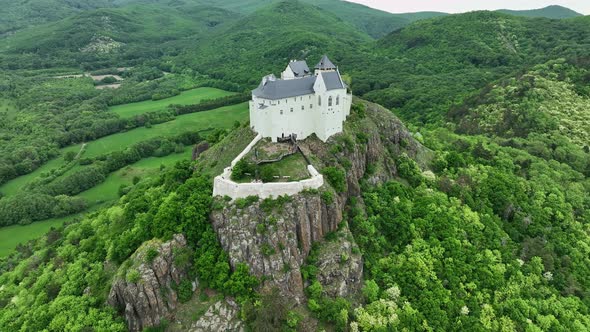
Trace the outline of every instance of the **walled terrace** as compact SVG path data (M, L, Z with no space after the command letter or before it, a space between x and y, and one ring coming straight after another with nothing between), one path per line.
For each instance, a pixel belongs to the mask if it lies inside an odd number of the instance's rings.
M215 176L213 196L228 196L234 199L257 195L261 198L276 197L283 195L294 195L306 189L319 189L324 183L323 176L313 167L296 145L290 145L286 143L268 143L259 133L250 143L231 163L229 167L225 168L222 174ZM245 179L251 182L236 181L232 180L232 173L237 164L243 159L263 167L282 164L291 170L288 177L284 177L278 174L264 182L257 180L253 174L249 174ZM308 173L302 175L301 168Z

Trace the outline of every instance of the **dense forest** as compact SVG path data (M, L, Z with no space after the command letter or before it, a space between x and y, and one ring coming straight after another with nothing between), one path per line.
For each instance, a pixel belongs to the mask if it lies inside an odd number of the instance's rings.
M391 14L341 1L164 1L75 1L46 0L34 2L0 2L7 10L0 22L0 186L32 173L56 159L62 165L19 187L17 193L0 192L0 228L17 224L29 224L88 211L89 202L78 194L105 181L113 173L146 158L167 156L196 144L211 145L212 157L161 168L157 175L120 187L117 199L21 245L7 257L0 258L0 331L125 331L128 327L120 311L106 304L114 275L133 282L131 257L142 244L153 239L170 240L174 234L185 234L190 252L181 265L189 267L190 280L199 279L198 288L235 300L240 305L240 318L247 330L287 331L306 330L310 321L328 331L584 331L590 329L590 73L590 18L558 6L529 11L481 11L452 15L437 13ZM246 140L241 134L249 126L238 121L231 129L209 128L142 140L122 150L85 157L83 144L111 135L167 123L179 117L245 102L264 74L279 73L290 59L305 59L310 63L329 53L357 97L383 105L404 122L413 138L433 154L429 163L400 154L395 157L396 179L374 185L375 165L368 165L357 194L347 200L339 230L313 246L302 272L307 300L296 305L259 286L266 280L252 276L246 263L233 268L208 217L228 201L212 198L212 179ZM348 231L363 261L362 289L356 298L330 297L320 282L318 256L323 245L334 243ZM346 179L352 165L341 154L352 146L369 144L365 133L335 138L322 172L330 185L320 194L327 205L348 189ZM234 94L126 117L111 111L112 106L168 98L198 87L218 88ZM232 203L241 209L255 203L278 211L289 197L259 201L253 198ZM98 85L117 82L114 78L101 83L86 75L118 75L123 80L118 89L97 89ZM189 279L174 287L184 303L194 297ZM357 99L351 119L361 121L366 115L366 107ZM80 144L80 151L63 151Z

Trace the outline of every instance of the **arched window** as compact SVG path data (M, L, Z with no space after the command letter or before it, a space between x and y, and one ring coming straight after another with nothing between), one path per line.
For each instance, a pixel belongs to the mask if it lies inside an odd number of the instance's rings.
M336 105L339 105L339 96L337 96L336 99Z
M331 107L332 105L332 97L331 95L328 99L328 107Z
M321 106L321 96L318 96L318 105Z

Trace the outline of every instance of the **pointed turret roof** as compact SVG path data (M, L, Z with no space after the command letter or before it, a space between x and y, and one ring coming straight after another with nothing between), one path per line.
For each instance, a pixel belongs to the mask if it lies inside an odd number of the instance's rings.
M336 69L336 67L327 56L328 55L324 55L320 61L315 67L315 69L324 70Z

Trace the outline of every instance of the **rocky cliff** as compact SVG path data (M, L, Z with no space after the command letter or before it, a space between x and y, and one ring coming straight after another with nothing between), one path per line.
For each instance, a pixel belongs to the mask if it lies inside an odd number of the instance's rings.
M183 235L175 235L172 240L164 243L154 240L144 243L132 256L129 260L122 265L112 285L108 299L108 303L124 314L130 331L140 331L147 327L159 326L163 319L170 319L178 303L178 299L175 287L188 277L189 262L187 244ZM197 285L193 282L193 288Z
M336 167L346 173L346 189L338 194L328 183L318 191L306 192L292 197L247 203L219 201L223 207L211 213L211 221L223 247L229 254L231 266L244 262L249 265L253 274L262 278L266 286L275 287L300 304L305 298L301 269L314 242L322 240L327 233L335 231L342 220L348 200L352 197L359 198L361 178L373 185L397 177L396 157L403 154L415 160L422 166L426 166L430 154L392 113L378 105L355 99L356 105L346 123L344 132L334 136L325 144L316 138L309 138L299 143L301 148L318 170L328 167ZM362 262L360 256L350 252L355 245L351 236L332 249L337 255L323 255L317 263L323 267L318 279L329 290L331 296L344 296L351 295L347 289L358 289L362 278ZM342 260L342 254L350 258L333 265L335 260Z

